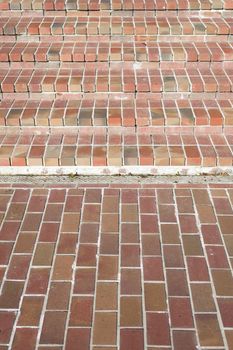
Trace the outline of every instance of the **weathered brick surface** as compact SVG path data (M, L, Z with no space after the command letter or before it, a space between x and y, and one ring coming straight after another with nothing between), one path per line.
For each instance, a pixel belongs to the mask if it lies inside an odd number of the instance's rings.
M2 273L0 283L0 341L4 349L18 349L26 346L31 349L75 349L78 343L83 349L121 349L140 350L162 348L178 350L187 346L191 349L198 347L222 349L231 349L231 339L230 334L233 330L232 312L233 308L232 247L233 192L231 185L165 185L113 185L99 185L66 186L62 189L56 185L37 188L23 188L18 185L11 186L6 184L0 189L0 203L6 203L1 208L0 244ZM27 233L24 228L25 218L42 211L39 227L35 226ZM50 224L58 227L56 243L50 243L50 229L41 238L42 228ZM12 238L10 223L18 224L16 236ZM209 207L203 221L199 206ZM66 216L81 218L77 222L67 223ZM111 237L104 251L101 245L107 235ZM37 196L42 204L36 208L31 205ZM184 225L184 218L191 219L193 229ZM109 217L107 234L105 228L105 217ZM184 208L177 204L182 202L190 204ZM150 224L142 225L144 216ZM57 216L50 217L52 207ZM175 214L170 216L173 209Z

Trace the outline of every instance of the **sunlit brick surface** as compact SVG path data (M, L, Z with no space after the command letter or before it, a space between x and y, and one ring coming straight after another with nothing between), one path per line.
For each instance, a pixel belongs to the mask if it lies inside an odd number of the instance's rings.
M78 349L87 350L111 349L130 350L175 349L232 349L233 319L233 281L232 274L233 252L233 189L231 185L116 185L71 185L35 187L16 185L2 185L0 192L0 337L0 349Z
M233 23L233 0L182 1L128 0L1 0L0 5L0 98L0 166L26 167L43 166L87 166L94 172L97 166L116 166L120 173L124 166L150 167L155 174L159 166L201 167L232 167L233 108L232 104L233 82L233 49L232 45Z

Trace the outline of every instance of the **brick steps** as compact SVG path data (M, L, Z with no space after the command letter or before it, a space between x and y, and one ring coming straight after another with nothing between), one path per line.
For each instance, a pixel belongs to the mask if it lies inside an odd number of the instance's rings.
M181 132L200 133L220 133L224 131L230 133L233 129L233 100L180 100L139 98L117 99L113 97L108 98L90 99L86 98L82 99L28 100L3 100L0 104L0 127L17 128L35 127L35 129L56 127L59 128L65 127L69 128L96 127L105 127L122 128L127 127L148 128L148 130L165 130L168 134Z
M142 93L148 92L155 93L167 93L171 92L186 93L229 93L233 91L233 68L222 69L218 68L180 69L153 69L153 63L146 64L140 63L135 65L131 63L127 64L121 63L85 63L78 64L72 69L66 68L38 69L40 68L28 69L2 69L0 74L1 86L1 91L3 95L9 93L26 93L30 96L31 93L64 93L68 92L73 93L92 93L96 92L103 93L107 92Z
M7 166L92 166L155 166L203 166L207 167L226 166L233 166L233 135L218 134L208 135L175 134L167 135L167 133L136 133L130 130L123 133L108 129L97 131L83 129L76 133L69 132L65 134L60 132L55 132L48 134L34 135L31 133L12 133L0 135L0 166Z
M116 166L120 168L126 166L150 166L154 169L159 166L176 166L231 167L233 159L233 102L232 98L233 86L233 1L140 1L75 1L2 1L0 7L1 20L0 25L1 44L0 49L0 92L2 99L0 106L0 161L2 166Z
M70 35L85 36L89 35L94 36L102 35L105 36L118 35L131 36L144 35L177 36L181 35L188 36L201 36L222 35L227 39L233 32L233 17L225 18L220 16L216 17L213 16L209 17L192 17L188 16L174 17L167 15L161 17L151 16L103 16L99 17L91 16L81 16L63 16L59 17L49 16L35 16L1 17L0 30L0 35L15 36L19 36L23 35L34 36L34 35L59 37L63 35L70 36Z
M32 10L61 11L69 11L78 10L89 11L112 10L116 11L127 10L141 11L152 10L162 11L167 10L180 10L178 11L187 10L233 10L233 0L201 0L197 1L193 0L178 0L174 1L164 0L157 1L157 0L102 0L53 0L44 0L40 1L36 0L15 0L11 1L7 0L1 0L0 9L5 10L11 9L12 10L27 10L34 9Z
M182 62L185 67L190 62L195 62L199 64L203 62L227 62L233 60L233 43L229 42L201 42L197 43L165 42L125 42L119 41L95 42L91 41L83 42L55 42L52 40L49 42L26 42L2 43L0 47L0 63L13 62L58 62L61 66L63 62L108 62L121 61L125 62L129 61L148 62L164 62L164 65L169 62L174 62L178 67Z

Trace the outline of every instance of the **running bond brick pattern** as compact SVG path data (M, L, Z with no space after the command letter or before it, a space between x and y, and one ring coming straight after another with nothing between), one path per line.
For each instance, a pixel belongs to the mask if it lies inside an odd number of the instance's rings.
M233 189L232 185L96 185L72 185L35 187L5 184L0 188L0 350L29 350L61 349L68 350L156 350L160 349L173 350L215 349L222 350L233 349L233 280L232 276L233 258Z

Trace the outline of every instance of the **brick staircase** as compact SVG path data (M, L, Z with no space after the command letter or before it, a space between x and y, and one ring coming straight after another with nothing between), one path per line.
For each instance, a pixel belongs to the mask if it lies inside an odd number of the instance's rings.
M233 4L232 0L169 1L141 0L69 0L65 1L37 0L0 0L1 17L0 24L1 43L0 48L0 69L1 92L0 113L0 158L1 172L32 173L50 171L70 172L72 168L81 173L86 171L91 173L124 172L164 173L213 171L230 171L233 159Z

